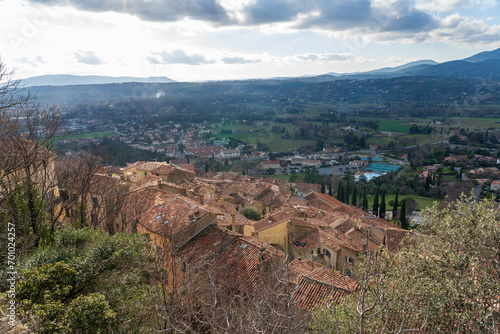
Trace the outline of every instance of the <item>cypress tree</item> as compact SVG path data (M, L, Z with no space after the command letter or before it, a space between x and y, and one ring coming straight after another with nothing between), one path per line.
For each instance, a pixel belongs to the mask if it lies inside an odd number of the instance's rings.
M375 192L373 204L372 209L373 214L376 216L378 216L379 206L379 188L377 187Z
M333 185L331 182L328 190L328 195L333 197L333 192L332 187L333 189Z
M385 191L382 191L381 198L380 208L379 217L385 219L386 208L385 197Z
M406 230L410 229L409 228L409 224L406 218L406 206L405 199L403 199L402 202L400 210L400 215L399 219L401 224L401 227Z
M366 184L364 190L363 195L362 208L364 211L368 211L368 206L367 193Z
M399 188L397 188L394 203L392 214L393 214L393 220L397 220L397 216L398 202Z
M342 184L340 184L339 187L340 187L339 190L339 195L338 200L342 202L344 202L344 190Z
M340 201L342 196L341 194L343 190L342 189L341 182L339 182L338 185L337 193L336 198Z
M325 194L326 192L325 184L323 181L321 184L321 190L320 190L322 194Z
M355 183L352 196L352 201L351 205L353 206L357 206L357 187Z
M345 199L344 203L349 204L349 181L347 181L347 183L345 191L345 196L344 200Z
M431 177L430 173L428 173L425 183L425 189L428 191L429 190L431 181Z

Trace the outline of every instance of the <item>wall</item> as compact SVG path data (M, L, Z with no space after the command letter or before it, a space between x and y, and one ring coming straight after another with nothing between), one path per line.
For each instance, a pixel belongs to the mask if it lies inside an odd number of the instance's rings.
M288 250L289 248L288 238L289 238L288 224L289 220L287 219L280 223L264 230L256 233L256 237L260 240L272 244L277 244L284 248L282 249Z

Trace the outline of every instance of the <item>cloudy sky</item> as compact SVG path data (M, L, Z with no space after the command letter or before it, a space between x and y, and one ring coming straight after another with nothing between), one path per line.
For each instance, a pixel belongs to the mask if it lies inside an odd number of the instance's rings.
M500 4L493 0L231 0L0 0L0 58L11 68L16 68L18 77L53 74L128 76L164 76L181 81L259 78L324 74L330 72L344 73L399 65L419 59L432 59L440 62L467 57L481 51L500 48Z

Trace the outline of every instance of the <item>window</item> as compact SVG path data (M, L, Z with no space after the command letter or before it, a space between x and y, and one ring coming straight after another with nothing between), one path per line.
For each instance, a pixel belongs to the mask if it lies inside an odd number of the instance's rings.
M98 207L99 206L99 202L97 197L93 197L92 199L93 201L93 205L94 207Z
M345 256L345 262L352 265L354 264L354 259L351 258L347 256Z
M351 276L351 272L350 269L346 269L346 275L350 277Z
M92 225L96 225L97 220L95 214L93 213L91 213L91 223Z
M320 254L321 252L321 248L317 248L317 254Z

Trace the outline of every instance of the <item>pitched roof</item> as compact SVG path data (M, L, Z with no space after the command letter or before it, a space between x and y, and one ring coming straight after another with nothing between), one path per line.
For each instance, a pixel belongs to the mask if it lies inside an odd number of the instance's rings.
M335 251L339 250L341 245L351 248L353 247L351 246L332 235L321 230L317 228L311 232L303 236L292 242L291 246L295 250L300 254L307 252L314 249L322 244Z
M156 204L145 213L139 221L140 225L144 226L147 230L159 235L173 237L186 228L192 223L198 219L208 214L209 210L206 206L182 196L171 194L164 194Z
M343 298L351 293L358 291L360 285L349 277L340 274L320 264L313 261L308 261L294 260L288 266L290 272L291 282L294 286L292 294L292 302L296 305L303 309L308 310L312 309L322 302L338 302Z
M326 204L332 207L333 208L338 208L344 206L345 206L345 204L329 195L315 192L312 192L308 194L303 197L308 200L315 199L319 199L323 201Z
M252 295L262 293L268 272L263 269L263 264L267 262L280 261L284 255L281 251L252 237L245 237L237 233L225 230L215 226L209 226L194 238L189 241L178 250L175 254L187 262L193 263L198 267L195 269L203 275L209 276L218 283L235 290Z

